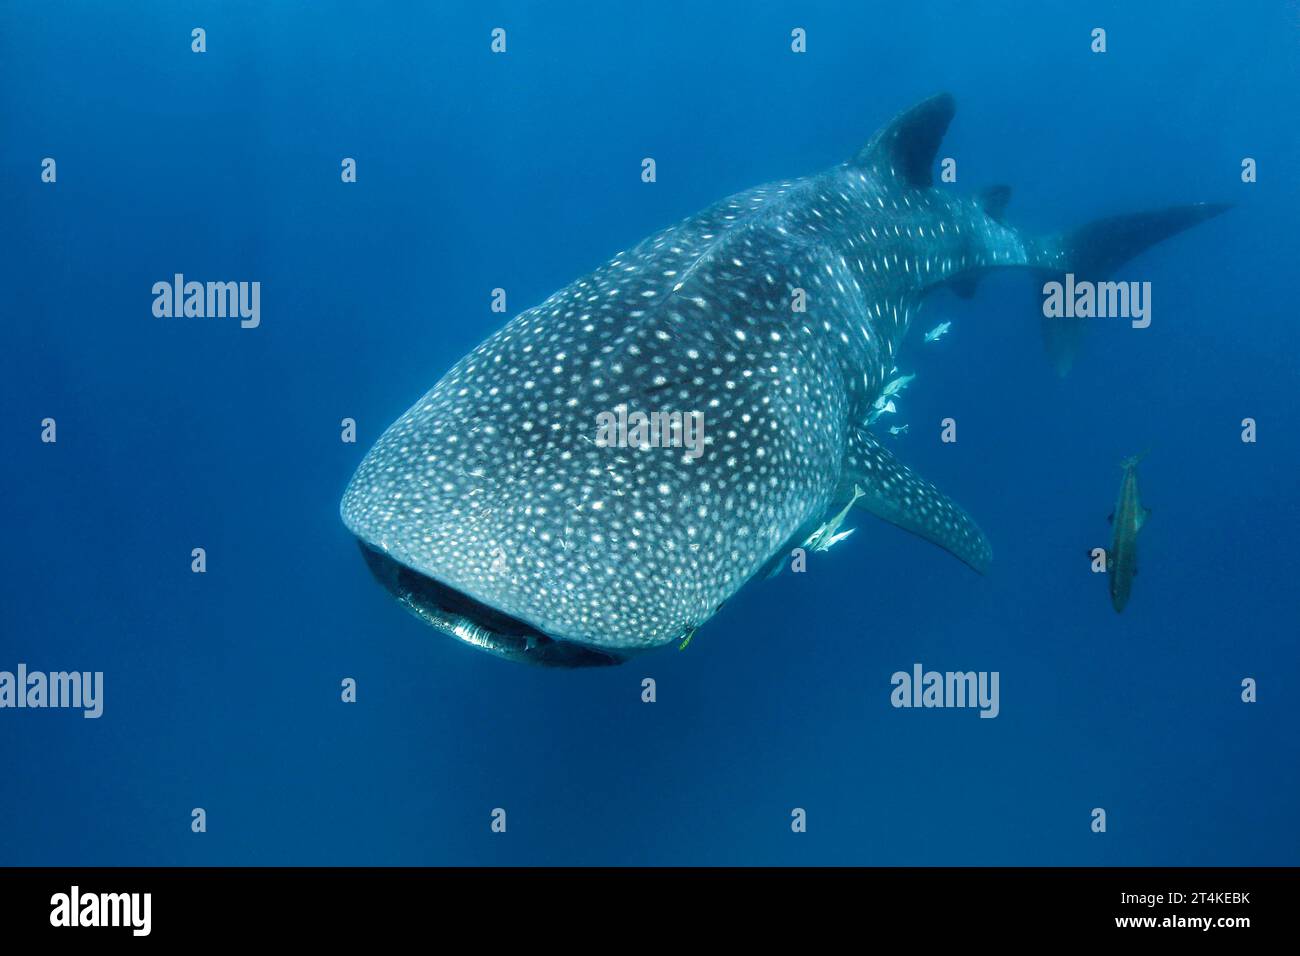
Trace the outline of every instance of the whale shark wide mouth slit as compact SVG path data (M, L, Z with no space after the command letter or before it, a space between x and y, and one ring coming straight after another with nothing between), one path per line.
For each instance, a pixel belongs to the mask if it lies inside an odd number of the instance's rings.
M553 638L524 621L506 614L460 591L417 571L359 540L358 544L371 573L407 610L437 630L458 640L507 659L547 666L566 667L608 666L623 663L621 657L588 646Z

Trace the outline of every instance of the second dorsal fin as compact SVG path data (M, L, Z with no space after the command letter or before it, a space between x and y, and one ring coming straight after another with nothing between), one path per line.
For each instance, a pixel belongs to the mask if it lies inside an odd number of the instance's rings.
M933 183L932 168L937 151L955 111L955 102L950 94L942 93L925 100L900 114L876 133L851 161L855 165L874 168L883 174L892 169L895 175L908 186L916 188L930 187Z
M995 185L981 191L978 198L981 207L988 216L998 222L1005 224L1004 216L1006 208L1009 202L1011 193L1010 187L1005 185Z

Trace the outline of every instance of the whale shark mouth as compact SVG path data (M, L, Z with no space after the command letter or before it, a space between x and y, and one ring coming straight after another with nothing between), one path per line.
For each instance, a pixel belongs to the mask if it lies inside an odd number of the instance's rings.
M623 658L588 646L551 637L524 621L508 615L402 563L362 541L357 540L369 570L384 588L408 611L438 631L477 648L510 660L556 667L582 667L615 665L623 662Z

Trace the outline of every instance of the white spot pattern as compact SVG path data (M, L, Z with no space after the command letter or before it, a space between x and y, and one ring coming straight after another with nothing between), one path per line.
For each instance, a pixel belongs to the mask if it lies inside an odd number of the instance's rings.
M846 164L805 180L770 184L738 194L644 241L520 315L476 348L387 430L363 461L344 495L341 512L351 532L396 560L556 637L605 648L636 649L675 641L703 623L803 525L826 512L849 470L866 466L851 449L923 294L964 270L1025 259L1018 235L985 216L976 204L932 190L910 190L881 170ZM605 448L595 443L597 413L618 409L704 413L705 451L697 460L668 448ZM954 517L922 501L924 520L955 523ZM795 288L806 290L807 311L790 308Z

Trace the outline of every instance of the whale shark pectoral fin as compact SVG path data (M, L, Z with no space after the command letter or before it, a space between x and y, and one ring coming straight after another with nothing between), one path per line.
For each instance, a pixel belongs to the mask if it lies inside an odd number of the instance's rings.
M935 486L912 471L869 435L859 429L851 439L845 462L844 483L854 482L865 492L855 505L880 518L943 548L981 574L985 573L992 557L991 547L983 533L969 515Z
M873 168L882 173L893 171L906 185L916 188L933 186L932 168L939 146L955 112L954 100L950 94L942 93L925 100L900 114L879 130L851 161L851 165Z

